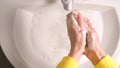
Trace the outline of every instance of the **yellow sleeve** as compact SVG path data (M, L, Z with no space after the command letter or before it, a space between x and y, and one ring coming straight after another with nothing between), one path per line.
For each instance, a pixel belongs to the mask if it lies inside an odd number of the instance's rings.
M57 68L78 68L78 63L74 58L67 56L65 57L64 57L56 67Z
M119 68L119 65L114 61L116 60L114 60L108 55L104 57L99 63L95 65L95 68Z

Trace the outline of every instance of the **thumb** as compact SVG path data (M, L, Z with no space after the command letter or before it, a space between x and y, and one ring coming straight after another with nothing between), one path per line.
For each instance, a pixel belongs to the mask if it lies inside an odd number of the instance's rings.
M90 48L90 49L94 47L94 42L95 38L94 33L93 33L89 31L88 31L86 35L86 44L87 42L86 48Z
M86 38L87 30L82 30L81 32L80 30L83 40L84 47L86 44Z

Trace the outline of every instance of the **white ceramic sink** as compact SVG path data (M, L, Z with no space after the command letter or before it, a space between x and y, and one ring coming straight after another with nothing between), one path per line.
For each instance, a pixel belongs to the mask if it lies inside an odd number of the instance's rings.
M66 20L66 15L68 12L64 10L61 3L59 2L52 4L37 5L33 4L30 6L26 6L17 9L14 21L14 24L10 24L13 29L13 37L7 38L6 34L7 32L2 35L0 41L2 45L1 45L6 55L12 64L17 68L55 68L56 64L65 56L67 55L70 49L70 43L68 38L65 18ZM117 2L114 3L110 2L97 2L91 1L85 2L79 1L81 2L75 3L74 8L80 10L82 14L89 18L91 22L95 28L99 36L102 46L102 48L116 60L120 64L119 59L120 61L120 56L119 52L120 48L119 38L120 38L119 34L120 30L119 26L120 14L120 8L118 8L118 5L115 6L111 4L117 4ZM82 56L82 57L79 63L80 63L80 68L93 68L93 66L88 59L84 56ZM9 44L12 43L12 42L8 39L13 39L14 44ZM17 51L13 54L9 54L13 51ZM8 42L7 44L4 40L7 40ZM14 48L13 50L11 49Z
M33 10L31 10L35 8L31 8L30 10L26 8L22 9L19 8L17 11L14 24L14 38L16 47L20 55L25 62L26 63L27 63L29 67L34 68L39 68L37 67L46 68L55 68L56 64L66 55L68 54L70 47L69 39L68 38L66 26L65 17L68 12L64 11L64 9L58 4L53 4L51 5L50 5ZM115 9L112 7L96 5L86 4L76 4L74 7L77 9L81 10L82 13L90 19L95 28L98 33L101 40L102 47L106 52L112 56L116 49L118 43L119 37L119 24ZM91 63L89 62L85 56L83 56L80 61L80 68L91 68L93 67Z

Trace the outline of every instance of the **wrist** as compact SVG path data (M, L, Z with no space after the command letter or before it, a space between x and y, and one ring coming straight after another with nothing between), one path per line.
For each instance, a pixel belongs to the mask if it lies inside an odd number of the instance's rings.
M78 52L80 51L69 51L71 52L67 55L73 58L78 62L82 54L80 53Z
M69 52L68 56L73 57L76 61L80 61L79 60L83 53L84 49L85 48L79 47L71 47L70 54Z
M106 53L101 49L95 49L97 50L90 51L89 50L87 55L86 55L91 62L95 65L98 63L99 63L99 62L102 58L106 56Z

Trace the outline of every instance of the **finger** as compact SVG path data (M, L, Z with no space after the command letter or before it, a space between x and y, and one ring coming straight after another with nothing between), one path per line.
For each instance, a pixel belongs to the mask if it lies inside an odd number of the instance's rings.
M77 10L75 10L71 11L71 12L67 14L67 18L70 18L73 14L73 16L76 15L77 15Z
M72 32L79 33L79 30L75 23L72 23L74 22L69 19L67 19L67 24L68 32L71 33Z
M88 17L84 18L84 20L87 25L87 29L90 31L95 31L95 30L92 24L88 18L86 18Z
M76 11L74 11L70 13L67 15L67 26L71 25L69 24L74 24L77 28L79 31L80 27L79 27L74 15L76 15Z
M67 24L68 25L70 25L68 24L73 22L71 18L72 14L72 12L71 12L69 13L68 13L66 17L68 18L66 18Z
M82 15L81 16L80 11L77 15L77 20L78 24L82 29L84 27L83 23L84 23Z
M85 47L86 43L86 35L87 31L86 30L82 30L81 33L83 40L83 44Z
M87 34L87 43L88 45L87 46L88 48L93 49L94 47L94 45L96 37L94 33L94 32L89 31Z
M87 41L89 44L92 40L92 32L90 31L88 31L87 34L86 38L87 36Z

